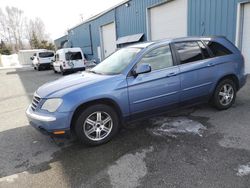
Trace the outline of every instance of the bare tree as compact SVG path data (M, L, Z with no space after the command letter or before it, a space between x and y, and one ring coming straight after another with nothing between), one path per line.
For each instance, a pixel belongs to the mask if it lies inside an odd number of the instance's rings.
M6 21L6 16L0 7L0 36L3 41L6 41L10 42L9 39L10 41L10 37L8 35L8 31L6 26L7 20Z
M4 41L7 45L7 46L11 46L13 52L17 52L19 49L23 49L27 45L32 48L36 48L34 46L34 41L37 41L40 45L42 41L48 41L49 37L45 30L45 26L42 20L38 17L34 19L29 19L25 17L23 11L15 7L9 7L7 6L5 10L0 9L0 40Z
M22 48L23 48L23 41L22 43L24 36L24 32L23 34L24 28L24 20L25 20L23 15L23 11L15 7L8 7L7 5L6 10L6 18L7 24L6 22L7 29L10 34L11 37L14 41L15 46L15 51L17 51Z
M25 25L26 31L26 37L29 42L31 47L34 47L32 41L33 39L34 41L34 34L36 37L36 41L37 39L39 43L40 42L49 38L48 34L46 34L45 30L45 26L43 22L40 18L36 17L35 19L27 21Z

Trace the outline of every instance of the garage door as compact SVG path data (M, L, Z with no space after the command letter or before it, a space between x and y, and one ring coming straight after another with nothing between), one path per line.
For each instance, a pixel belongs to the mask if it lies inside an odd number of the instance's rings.
M250 73L250 3L248 3L244 5L244 9L243 24L243 28L242 45L242 51L245 58L246 66L246 72L249 73Z
M102 33L101 31L102 37L102 41L103 43L102 48L104 57L106 57L108 56L116 50L116 34L115 23L111 23L106 25L105 25L101 27Z
M165 38L180 37L187 36L187 0L174 0L155 7L151 8L148 10L149 30L150 39L153 40L163 39Z

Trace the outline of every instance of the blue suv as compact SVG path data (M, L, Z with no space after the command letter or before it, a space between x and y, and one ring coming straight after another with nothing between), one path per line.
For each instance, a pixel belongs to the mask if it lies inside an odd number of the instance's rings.
M241 53L233 44L223 37L188 37L150 42L134 45L121 49L110 56L94 68L89 71L68 76L46 84L42 86L35 92L32 103L28 108L26 113L31 125L43 132L54 135L64 135L70 132L74 132L83 143L90 145L99 145L107 142L116 134L123 123L129 121L150 116L180 107L211 101L217 109L222 110L230 108L235 100L237 91L246 83L246 75L244 69L244 59Z

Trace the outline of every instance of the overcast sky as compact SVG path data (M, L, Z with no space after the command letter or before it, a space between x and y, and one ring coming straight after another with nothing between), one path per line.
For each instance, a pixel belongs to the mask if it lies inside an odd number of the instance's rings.
M82 15L84 20L101 12L102 11L107 9L125 0L70 0L66 1L60 0L17 0L1 0L0 8L4 9L7 6L13 6L18 8L24 11L24 15L30 18L40 17L44 21L46 29L50 36L53 40L64 35L67 29L80 23Z

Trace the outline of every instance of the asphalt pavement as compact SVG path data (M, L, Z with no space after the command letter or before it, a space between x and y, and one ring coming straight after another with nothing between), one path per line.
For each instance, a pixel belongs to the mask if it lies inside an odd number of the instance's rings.
M29 125L24 112L31 101L34 92L41 84L63 77L51 71L35 71L29 68L0 70L0 187L6 188L11 187L47 187L99 187L129 188L138 187L149 187L192 188L196 187L203 188L250 188L250 81L238 94L235 105L227 111L219 111L206 104L153 118L128 125L110 142L104 145L96 147L86 147L74 139L55 139L42 135Z

